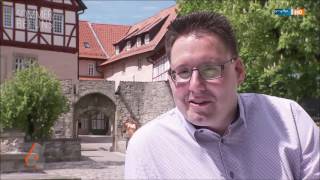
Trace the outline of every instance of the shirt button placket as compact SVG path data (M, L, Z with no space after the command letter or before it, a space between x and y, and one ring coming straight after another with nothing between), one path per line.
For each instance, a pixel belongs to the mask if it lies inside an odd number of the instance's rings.
M229 174L232 180L234 178L234 174L231 170L229 173Z

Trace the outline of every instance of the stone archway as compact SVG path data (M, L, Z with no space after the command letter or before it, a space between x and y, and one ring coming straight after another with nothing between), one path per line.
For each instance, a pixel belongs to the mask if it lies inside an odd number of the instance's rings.
M79 135L91 135L89 134L98 135L113 135L113 127L115 120L115 115L116 107L114 102L110 98L103 94L99 93L92 93L84 96L79 99L77 103L75 103L74 108L74 118L73 129L76 137Z

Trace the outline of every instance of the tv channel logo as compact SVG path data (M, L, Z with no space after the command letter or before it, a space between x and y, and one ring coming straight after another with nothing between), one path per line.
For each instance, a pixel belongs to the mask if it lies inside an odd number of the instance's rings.
M305 14L305 9L303 8L291 9L293 8L288 8L286 9L276 9L272 12L276 15L281 16L304 16Z

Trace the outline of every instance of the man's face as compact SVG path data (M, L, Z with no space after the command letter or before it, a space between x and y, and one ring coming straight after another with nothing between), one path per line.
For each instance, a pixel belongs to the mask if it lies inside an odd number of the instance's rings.
M215 79L205 80L200 76L199 71L195 70L193 72L189 82L181 83L174 82L170 77L170 84L173 94L175 103L177 107L187 120L192 123L199 126L206 126L219 129L224 124L233 120L237 102L236 89L238 84L242 82L244 78L244 69L240 59L236 59L236 61L231 63L226 63L222 72L222 77ZM210 34L201 34L197 35L193 34L182 36L175 41L171 50L171 68L173 71L177 71L182 68L192 69L204 64L223 64L233 58L222 42L217 36Z

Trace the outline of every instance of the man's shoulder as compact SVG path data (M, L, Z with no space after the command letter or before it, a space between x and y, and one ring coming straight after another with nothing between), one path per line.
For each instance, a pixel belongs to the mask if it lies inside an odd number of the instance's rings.
M152 141L161 135L167 134L165 133L169 131L169 129L177 127L179 123L179 120L176 112L176 108L162 114L154 119L150 121L145 124L135 132L130 141L135 144L148 143L146 142Z
M241 93L240 96L240 98L243 104L246 105L260 105L260 106L257 107L262 107L261 105L267 105L278 107L278 106L280 107L284 105L287 105L296 104L296 102L290 99L288 99L280 97L263 94L253 93Z

